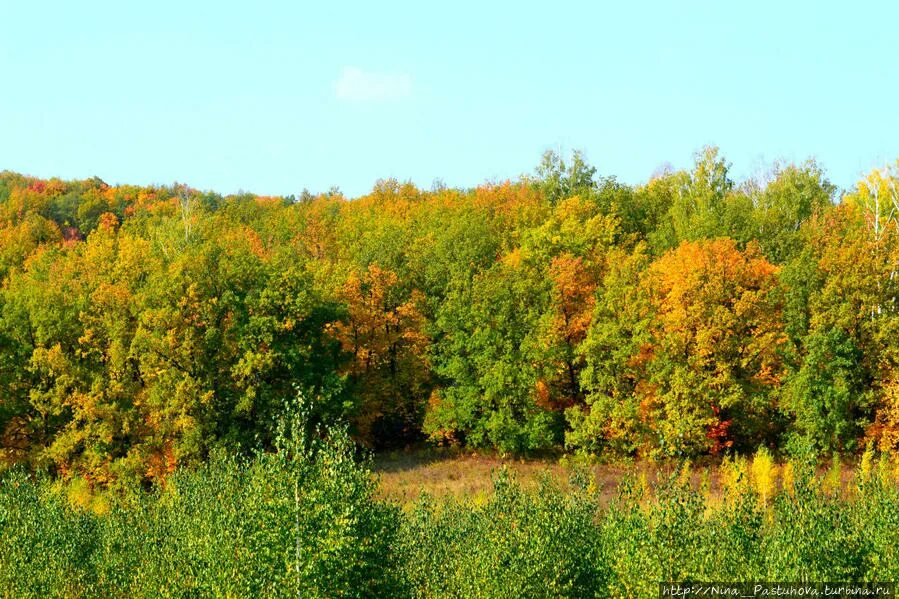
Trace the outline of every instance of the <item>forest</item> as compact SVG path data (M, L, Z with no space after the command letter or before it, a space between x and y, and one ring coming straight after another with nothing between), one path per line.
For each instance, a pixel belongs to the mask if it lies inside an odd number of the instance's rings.
M174 587L217 596L646 596L657 582L733 573L735 581L760 577L895 579L899 469L899 161L871 171L851 189L839 190L815 161L775 164L756 177L736 182L719 148L704 147L687 170L660 168L645 184L629 185L601 173L580 154L545 153L532 174L464 189L380 180L367 195L348 199L337 189L286 197L213 193L179 183L159 186L110 185L97 178L67 181L0 172L0 538L0 582L15 595L182 596ZM712 512L703 493L680 479L624 485L621 503L600 509L586 479L563 493L549 482L532 494L499 472L494 494L481 505L424 500L402 508L379 499L360 453L442 447L511 455L681 464L714 459L724 473ZM861 463L854 479L840 491L839 457ZM823 457L838 465L829 485L815 470ZM159 556L141 562L141 548L161 543ZM798 528L816 531L809 542L796 536Z
M776 165L763 177L736 184L717 148L704 148L689 171L662 170L645 184L631 187L599 174L581 155L546 154L533 175L467 190L379 181L369 195L347 200L338 191L298 197L223 196L178 184L161 187L110 186L99 180L41 180L5 171L0 178L0 425L4 461L104 485L161 479L180 465L198 464L218 447L241 454L271 447L274 424L298 392L309 399L315 421L328 425L347 421L354 440L376 450L428 443L524 454L550 450L659 458L755 451L760 445L778 451L858 452L869 442L887 454L899 448L899 229L899 163L875 171L840 195L815 162Z

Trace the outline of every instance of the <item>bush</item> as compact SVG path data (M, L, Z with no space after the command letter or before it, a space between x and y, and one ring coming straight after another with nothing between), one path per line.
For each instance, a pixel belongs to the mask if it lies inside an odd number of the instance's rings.
M68 504L62 493L46 480L29 481L21 472L9 474L0 485L0 585L14 596L101 596L164 597L178 595L253 597L334 597L389 596L399 591L399 582L392 570L391 549L398 525L397 509L374 500L375 483L366 468L354 462L354 448L344 433L335 431L327 443L317 443L300 453L262 454L248 461L219 455L198 470L178 472L154 492L118 499L104 516Z
M404 571L410 585L419 597L579 597L604 596L606 574L602 557L602 544L594 522L597 512L596 500L584 490L566 494L546 479L537 492L524 492L505 470L495 476L495 494L482 506L450 501L439 503L427 498L421 500L403 524L401 538Z
M814 461L795 461L776 469L763 449L752 463L740 458L723 463L714 489L708 479L698 489L691 485L688 466L650 486L646 481L627 481L609 507L602 507L594 486L581 479L565 490L546 479L537 490L524 490L503 470L494 477L495 492L483 501L436 500L424 496L405 513L374 496L376 483L364 465L354 461L353 448L343 431L332 431L327 441L296 431L278 452L243 460L219 454L198 470L178 472L154 491L85 500L84 489L12 471L0 478L0 587L6 595L20 597L163 597L180 596L277 597L638 597L655 595L658 582L792 580L896 580L899 576L899 498L894 463L867 455L853 484L826 483L827 475L816 475Z

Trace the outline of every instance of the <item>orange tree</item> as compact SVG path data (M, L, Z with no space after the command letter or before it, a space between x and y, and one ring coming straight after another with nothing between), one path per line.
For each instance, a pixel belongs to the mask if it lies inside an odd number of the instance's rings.
M771 391L780 384L781 368L778 349L784 341L777 290L777 268L765 260L754 243L741 252L730 238L683 243L657 260L639 275L639 253L612 278L623 290L608 289L601 297L585 348L588 366L583 378L590 392L590 415L569 414L575 429L571 437L572 444L591 448L588 432L604 435L620 448L663 456L714 452L737 444L750 445L775 436ZM615 310L608 299L626 302ZM618 352L606 353L615 344Z

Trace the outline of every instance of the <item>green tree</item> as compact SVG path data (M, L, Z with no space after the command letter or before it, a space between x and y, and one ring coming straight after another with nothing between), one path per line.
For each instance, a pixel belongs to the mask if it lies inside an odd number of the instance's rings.
M814 161L810 160L800 165L790 165L776 168L771 181L763 188L751 194L754 204L754 238L758 240L764 254L773 262L779 264L786 262L801 250L804 242L801 232L801 227L815 215L832 208L836 188L826 179L822 170Z
M441 334L435 345L433 363L436 372L446 383L429 401L424 426L424 431L437 441L461 442L477 447L495 447L504 451L516 452L551 447L561 438L561 415L538 405L537 383L539 378L539 365L529 359L534 350L528 338L547 305L550 288L546 281L534 273L514 254L477 276L471 283L460 282L448 295L438 314L436 324Z

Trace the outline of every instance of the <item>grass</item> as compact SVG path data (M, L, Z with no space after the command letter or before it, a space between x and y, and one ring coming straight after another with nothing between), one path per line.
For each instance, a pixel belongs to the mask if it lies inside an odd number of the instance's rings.
M496 454L467 452L447 450L416 450L375 455L372 471L379 476L379 495L383 498L405 503L415 501L423 493L438 498L449 497L459 499L483 497L493 491L492 475L504 467L513 471L518 482L526 489L536 488L541 478L547 475L562 485L567 484L569 470L552 459L520 459L504 458Z
M679 463L623 460L613 462L585 464L564 457L511 458L497 453L428 448L375 454L372 469L378 479L378 497L404 505L412 504L423 494L436 498L482 501L494 491L493 478L500 470L508 470L524 490L536 490L546 477L563 490L571 489L571 476L584 468L592 479L602 506L608 505L617 495L622 482L629 478L642 479L651 485L676 473L681 474L684 465ZM722 471L730 461L711 458L688 465L688 473L682 476L695 489L704 491L714 498L726 491L727 477ZM761 458L748 460L746 476L759 479L765 493L769 495L782 484L785 466L763 453ZM840 463L837 475L830 462L820 463L818 473L833 487L845 492L853 487L858 471L857 460L846 459Z

